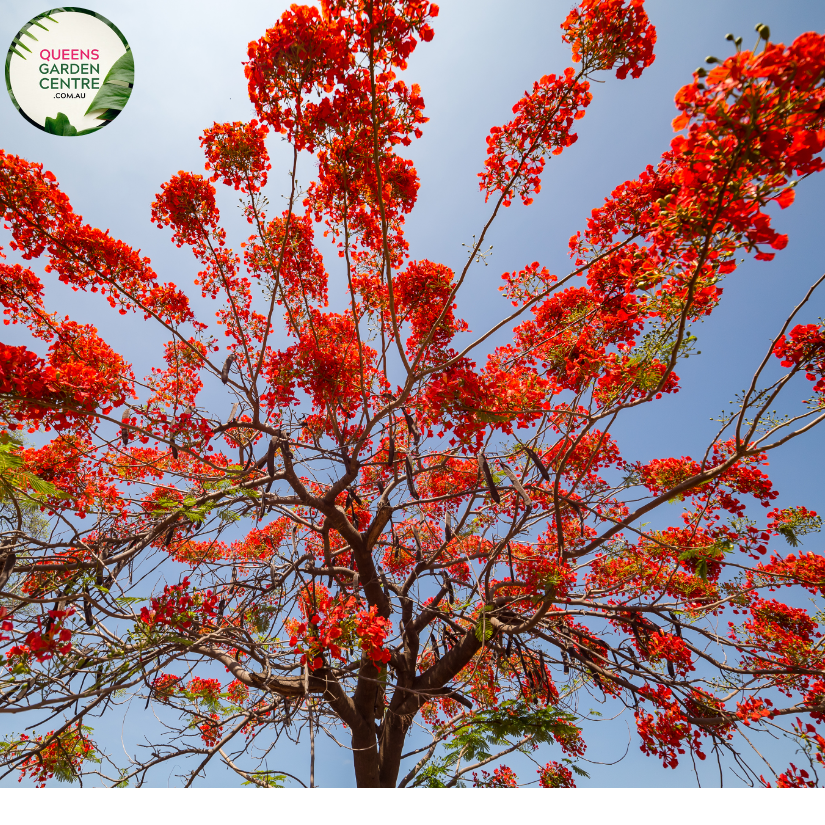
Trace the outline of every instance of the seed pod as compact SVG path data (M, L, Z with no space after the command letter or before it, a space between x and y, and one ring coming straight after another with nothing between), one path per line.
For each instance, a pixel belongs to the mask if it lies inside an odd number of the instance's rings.
M569 663L567 651L562 648L561 655L563 663L563 670L564 674L569 674Z
M174 525L169 528L167 532L164 543L165 548L169 546L174 536L175 529Z
M397 537L395 533L393 527L392 535L393 557L393 561L397 564L399 560L400 554L400 545Z
M387 579L385 574L382 570L380 576L384 593L388 600L390 597L390 591Z
M680 638L682 638L682 634L681 625L679 621L677 616L672 612L670 612L669 615L673 623L675 634Z
M515 638L514 640L516 648L517 653L519 657L522 667L523 672L525 676L529 680L532 686L532 680L528 671L521 644L519 639Z
M234 422L238 411L239 405L236 401L232 407L226 424L230 424Z
M388 453L386 462L387 466L391 466L395 460L395 440L393 435L391 433L389 441Z
M289 439L288 439L280 428L276 430L276 434L279 440L279 444L285 457L291 459L293 456L289 443Z
M333 562L331 553L331 549L329 537L329 529L328 526L321 530L322 535L323 549L324 563L329 572L329 577L328 584L331 588L333 581Z
M174 437L171 440L170 445L171 453L174 460L178 459L179 452Z
M482 451L478 453L478 461L479 467L483 475L489 491L492 498L497 504L501 502L500 496L494 482L486 457Z
M414 419L407 411L402 409L408 430L415 443L418 444L421 436Z
M408 454L405 458L405 468L407 484L411 494L417 501L420 497L415 487L413 477L413 469Z
M221 619L223 616L226 604L225 598L221 598L219 602L217 614L217 619Z
M548 470L536 452L525 445L524 450L539 471L544 481L549 482L550 478Z
M515 581L515 577L513 565L512 554L512 550L510 542L508 541L507 545L508 563L512 581Z
M2 559L2 564L0 567L0 591L4 588L13 570L17 558L15 553L9 550Z
M452 524L452 519L451 514L448 510L445 517L445 542L449 542L453 537Z
M94 624L93 616L92 611L92 607L89 595L86 593L84 593L84 615L87 626L91 628Z
M420 535L417 527L413 527L413 533L415 541L416 547L416 553L415 560L417 564L421 563L423 560L422 545Z
M510 479L517 492L524 502L526 510L529 512L532 508L532 503L525 489L511 468L506 463L499 461L500 465L505 473Z
M448 600L451 605L454 604L455 600L454 590L453 589L452 584L447 573L443 571L443 581L448 593Z
M273 436L270 440L267 451L266 459L267 473L270 477L273 477L275 473L275 467L274 460L276 448L276 438Z
M588 668L592 677L599 688L604 692L604 685L600 675L593 666L588 663Z
M567 499L567 502L576 513L579 519L580 525L580 534L583 539L585 534L584 531L585 526L584 521L584 513L582 508L580 504L576 502L571 499Z
M234 353L228 356L223 366L221 374L221 380L224 385L228 383L230 369L235 357Z
M48 635L52 626L53 622L53 616L48 616L46 620L44 631L44 635Z
M120 432L122 443L124 447L128 446L130 435L128 430L125 424L122 424ZM122 421L125 422L128 416L124 414Z
M509 658L511 656L513 643L513 636L509 634L507 645L505 651L505 656Z
M668 673L671 679L675 680L676 676L674 667L673 663L670 659L666 659Z
M385 486L382 480L380 478L376 480L376 486L378 489L380 495L383 495L385 491Z

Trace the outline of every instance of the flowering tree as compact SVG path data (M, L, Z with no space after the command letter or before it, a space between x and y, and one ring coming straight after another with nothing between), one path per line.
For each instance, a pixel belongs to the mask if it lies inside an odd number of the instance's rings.
M257 120L212 125L201 137L208 176L182 171L160 187L151 219L199 261L198 287L216 306L216 328L197 319L181 286L159 281L147 258L77 216L50 171L0 152L0 199L13 250L76 290L99 292L119 314L138 313L168 336L163 362L141 381L95 330L46 309L42 281L26 266L0 263L0 296L8 323L22 323L48 348L44 355L0 343L2 668L0 712L35 717L51 730L5 739L1 765L39 782L97 774L110 784L144 783L154 767L188 758L187 785L219 760L248 782L271 787L287 778L273 745L307 728L314 785L315 737L323 731L350 748L358 786L517 786L520 777L500 759L517 751L535 760L542 787L573 786L584 749L578 698L590 692L632 712L644 752L675 768L681 755L727 755L753 784L815 785L825 743L815 727L825 716L825 652L817 614L799 605L825 593L825 556L795 549L821 519L805 507L774 509L775 491L764 469L769 453L825 418L825 326L805 322L807 294L757 359L759 368L703 455L638 462L622 455L611 431L637 408L679 391L677 366L695 347L694 325L714 312L743 252L768 261L788 240L772 228L768 206L790 207L797 183L822 169L825 143L825 36L805 33L789 46L772 43L764 25L751 52L730 35L734 52L677 92L676 138L658 163L617 188L570 242L571 270L558 277L536 262L502 276L506 310L487 332L473 336L457 311L491 228L515 198L529 205L540 190L545 163L577 140L573 128L591 102L589 79L604 72L636 78L654 61L655 32L639 0L582 0L561 25L576 66L539 78L513 108L513 119L490 132L479 184L491 210L461 271L414 257L403 232L419 188L416 169L400 155L426 123L420 89L397 78L417 44L431 40L437 8L425 0L322 0L319 8L294 5L249 50L245 71ZM144 698L167 725L141 759L119 766L94 743L91 719L115 709L122 696ZM738 734L760 731L791 736L808 758L774 775L750 767ZM268 135L288 141L293 158L285 211L267 215ZM253 234L234 251L221 227L214 183L237 189ZM342 312L328 311L328 273L314 240L317 223L336 248L347 288ZM813 394L786 417L771 412L788 389L803 384ZM316 157L318 176L302 191L295 171L301 151ZM223 413L204 407L206 385L227 395ZM405 744L414 725L431 734L422 748ZM282 324L291 343L277 350L272 333ZM24 430L44 434L33 447L19 436Z

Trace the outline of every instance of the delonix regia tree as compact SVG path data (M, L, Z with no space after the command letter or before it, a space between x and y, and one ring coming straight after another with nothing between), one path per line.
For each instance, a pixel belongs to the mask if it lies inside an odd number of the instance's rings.
M195 282L216 305L216 327L197 319L180 284L160 282L145 256L81 220L51 173L22 158L0 153L0 199L13 250L27 260L45 258L44 277L104 296L114 311L141 315L168 336L162 363L141 381L93 328L47 310L41 278L21 264L0 266L6 322L26 324L44 352L0 344L3 661L0 708L28 732L5 738L2 767L38 782L95 776L112 785L151 782L152 769L184 764L187 786L221 761L244 781L269 788L291 779L313 785L316 736L328 735L351 752L357 786L516 786L506 754L524 753L539 770L520 781L572 787L584 749L580 704L589 693L634 717L642 751L675 768L681 755L724 762L749 784L811 785L823 766L825 687L822 614L802 606L825 594L825 556L796 547L821 519L803 506L781 509L764 467L771 452L825 419L825 328L808 317L813 286L753 360L757 370L703 454L639 462L623 455L611 432L640 407L679 391L678 365L695 347L694 327L721 303L723 278L736 276L738 255L769 261L788 241L772 228L768 206L791 207L797 183L821 170L825 133L825 36L810 32L783 46L761 25L752 51L730 34L731 52L678 91L673 144L657 163L615 189L570 241L571 271L557 277L537 262L504 274L499 322L481 334L469 332L458 311L494 227L514 199L531 204L547 161L575 142L574 126L590 104L589 79L604 72L637 78L654 60L655 33L640 0L584 0L561 24L575 66L538 79L515 105L511 121L490 131L479 183L490 213L460 271L415 256L403 233L420 182L403 153L426 121L420 89L397 78L420 41L431 41L437 8L424 0L322 0L319 8L294 5L249 49L245 72L258 120L213 125L202 134L208 176L182 171L160 187L151 220L193 251L201 267ZM104 752L92 727L142 703L163 722L145 729L156 738L126 762ZM293 154L286 210L267 215L268 135L287 141ZM253 234L233 251L221 226L213 182L237 189ZM328 312L328 273L314 239L318 222L338 251L334 276L347 285L343 312ZM802 757L771 774L759 756L758 734L794 739ZM301 734L312 743L309 776L279 761L278 741ZM295 170L302 151L317 159L317 176L302 190ZM290 346L273 346L283 327ZM38 431L38 447L20 437Z

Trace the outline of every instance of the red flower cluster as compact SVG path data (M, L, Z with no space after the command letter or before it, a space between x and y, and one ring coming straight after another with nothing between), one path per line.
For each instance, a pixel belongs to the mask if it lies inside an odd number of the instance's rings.
M94 744L88 737L86 730L79 722L56 735L51 731L32 740L25 734L20 736L21 744L29 741L38 746L45 742L49 742L23 761L20 766L19 783L28 775L39 789L45 787L48 780L56 777L63 781L71 781L79 775L79 770L83 762L89 760L98 761Z
M808 380L815 381L813 391L820 394L825 393L825 328L818 325L808 324L795 326L790 332L790 336L783 335L778 339L773 351L775 356L781 359L781 365L805 371Z
M640 709L635 712L637 730L642 740L641 751L646 754L658 756L666 767L675 769L678 765L678 756L685 753L684 745L690 742L691 725L686 721L678 703L673 700L672 692L667 688L660 685L656 689L647 691L647 697L658 706L654 714L646 713ZM704 755L697 752L701 759L705 759Z
M518 784L516 775L514 771L506 765L495 768L492 774L484 770L481 771L481 777L478 776L477 772L473 772L473 788L517 788Z
M391 657L390 651L382 647L391 629L391 624L389 620L378 615L376 606L372 606L368 611L361 611L358 615L356 623L356 633L361 640L361 648L377 667L388 664Z
M132 310L168 323L192 322L194 318L185 294L173 284L158 284L156 275L149 266L150 261L101 230L82 224L82 218L73 211L66 196L60 189L53 174L42 170L42 166L5 153L0 149L0 210L13 237L11 247L28 260L48 254L47 273L57 272L59 280L77 290L98 292L123 314ZM27 312L24 321L35 327L42 326L42 318L36 320ZM27 281L38 280L28 272ZM29 297L18 294L17 298Z
M486 193L487 200L493 192L502 192L504 206L509 206L514 195L519 195L526 206L540 190L546 154L558 155L568 146L574 144L579 137L570 131L574 121L583 117L592 97L589 91L589 83L580 79L573 68L568 67L561 76L547 75L535 82L532 91L526 94L513 108L516 118L501 127L493 127L487 139L486 171L479 173L481 190Z
M19 657L26 660L33 655L39 663L50 659L56 654L66 655L72 650L72 631L65 626L65 620L76 613L72 607L66 610L49 610L47 627L43 627L42 618L38 617L37 622L38 628L28 633L24 645L15 645L8 650L7 655L9 660ZM3 622L3 629L12 630L11 622Z
M200 677L194 677L186 684L186 690L192 697L204 700L208 702L215 702L219 698L221 691L221 684L219 680L215 679L204 679Z
M488 199L493 192L500 192L503 205L510 206L514 195L519 195L526 206L540 190L546 154L557 155L577 141L577 134L570 132L574 121L583 117L592 97L586 77L598 70L612 69L618 62L617 77L624 78L630 70L633 77L639 77L644 68L652 63L656 34L645 13L642 0L631 0L627 6L624 0L585 0L568 15L562 26L564 42L573 43L573 59L583 64L580 73L569 67L558 77L554 74L544 76L512 108L517 117L502 127L494 127L487 138L486 171L479 173L481 189Z
M219 715L211 711L208 715L209 721L204 722L198 726L203 742L210 748L214 748L221 739L222 730L222 726L218 721Z
M565 766L555 761L550 761L543 768L539 770L539 786L545 788L575 788L576 786L571 770Z
M215 199L216 189L200 175L188 173L182 170L163 185L152 206L152 221L160 228L170 225L173 229L173 239L179 248L185 244L201 250L211 234L217 232L219 214ZM217 242L222 245L222 235Z
M561 27L564 31L563 40L573 46L573 61L604 70L609 70L618 64L616 78L625 79L629 71L632 77L638 78L655 60L653 49L656 42L656 30L650 23L643 6L643 0L584 0L571 11Z
M659 632L655 632L646 638L646 649L645 654L649 661L655 662L664 659L672 664L676 673L682 676L695 669L692 654L682 639L675 635Z
M12 632L13 630L13 622L6 618L9 614L7 608L0 608L0 631ZM0 632L0 641L8 640L10 637L4 635Z
M218 597L209 590L204 593L189 593L189 578L184 578L178 585L166 585L161 596L151 599L151 607L141 607L140 619L150 628L167 626L182 629L197 629L204 623L212 619L217 613Z
M309 615L309 620L301 623L294 621L290 624L291 633L290 644L296 653L301 655L300 664L310 661L310 668L314 670L322 667L324 663L322 657L326 652L341 661L345 661L340 643L350 644L350 628L352 624L352 615L356 608L356 601L354 597L335 599L331 598L325 588L316 587L313 600L305 597L301 603L302 610Z
M162 702L168 702L175 694L179 689L180 677L170 674L162 674L154 679L151 684L153 695Z
M287 623L292 635L289 642L295 653L300 655L300 663L309 662L310 669L315 670L324 666L323 656L327 653L344 662L342 646L351 647L356 637L360 639L361 649L379 666L389 661L390 652L382 647L391 627L390 621L378 615L374 606L367 611L357 609L357 602L354 597L342 598L330 598L324 587L316 586L314 595L305 594L301 602L302 611L310 616L308 620L300 623L295 620Z
M206 168L214 170L210 180L217 180L238 190L242 188L246 192L257 192L266 185L268 171L271 167L264 141L269 131L267 127L253 120L248 123L237 122L220 124L215 124L211 129L207 129L200 141L207 158Z

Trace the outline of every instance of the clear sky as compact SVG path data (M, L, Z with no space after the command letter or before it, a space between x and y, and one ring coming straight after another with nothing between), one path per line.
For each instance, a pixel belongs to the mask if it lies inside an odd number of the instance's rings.
M131 100L120 118L97 134L72 139L53 137L34 128L17 113L5 93L0 93L0 148L44 164L56 176L79 214L148 255L161 278L189 288L198 266L189 251L175 248L149 221L150 205L161 184L179 170L203 171L198 136L211 123L252 118L241 64L249 41L260 37L288 4L280 0L223 2L95 0L89 7L111 19L131 42L137 79ZM568 270L567 241L615 186L658 160L672 138L673 96L709 54L724 58L733 46L723 38L731 31L752 45L756 23L770 24L773 42L788 42L806 30L825 31L825 3L815 0L648 0L646 8L658 31L657 58L641 79L620 81L606 75L578 129L579 142L548 164L541 193L532 206L514 205L504 213L492 235L494 253L487 268L479 267L459 309L476 333L504 310L497 291L501 274L537 260L561 276ZM571 5L570 0L444 0L433 41L417 48L406 78L421 85L429 118L423 137L410 151L422 182L418 204L408 223L412 256L459 267L464 248L489 214L477 185L488 129L509 119L511 107L537 77L570 66L569 49L561 42L559 26ZM748 380L783 319L824 268L825 178L801 184L794 206L775 217L777 227L791 236L789 246L770 263L747 262L726 282L722 307L697 331L701 353L679 369L683 391L628 417L617 433L626 458L641 460L702 452L715 427L710 421ZM97 325L102 335L144 375L157 360L163 340L135 316L118 317L93 296L76 294L47 279L47 305ZM825 433L814 433L772 457L770 473L781 494L778 506L800 504L825 512L822 460ZM593 767L593 785L693 784L692 770L662 771L657 761L641 757L634 739L627 760L613 769ZM0 44L8 44L21 26L48 6L29 0L2 0ZM268 194L274 208L286 182L287 153L270 140L273 163ZM609 761L622 755L628 742L621 722L615 742L596 733L590 739L590 753ZM234 195L228 189L219 195L232 246L246 238L246 225L233 210ZM348 758L338 755L321 784L349 784ZM343 277L335 257L328 257L331 296L343 297ZM825 297L819 295L800 322L811 322L825 313ZM3 328L6 343L29 343L18 328ZM305 158L302 180L308 182L315 169ZM807 544L818 547L821 537L811 536Z

